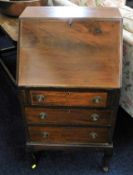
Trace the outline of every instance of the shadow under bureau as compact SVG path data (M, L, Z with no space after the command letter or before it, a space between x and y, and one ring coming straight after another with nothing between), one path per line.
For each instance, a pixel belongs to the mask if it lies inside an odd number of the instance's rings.
M122 21L119 11L115 8L104 8L70 7L27 7L20 17L19 21L20 25L18 50L17 71L17 81L19 89L19 95L25 123L25 129L27 138L26 145L27 150L31 152L36 152L41 150L54 149L65 149L92 148L104 151L103 164L103 170L108 171L109 160L112 155L113 144L112 141L115 124L117 110L119 103L119 98L121 83L122 39L122 33L121 29Z

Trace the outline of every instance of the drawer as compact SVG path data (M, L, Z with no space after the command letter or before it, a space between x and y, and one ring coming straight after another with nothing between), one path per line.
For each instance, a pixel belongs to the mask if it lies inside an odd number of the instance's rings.
M105 125L111 125L112 123L112 118L113 112L110 110L100 110L88 109L90 110L84 109L63 109L45 108L27 108L29 107L25 108L25 112L28 124L59 124L84 125Z
M84 106L105 107L107 104L107 93L105 92L71 92L53 91L39 91L33 90L31 91L30 92L31 104L34 105L51 106Z
M32 126L28 128L29 130L29 136L30 141L35 142L45 143L58 144L81 144L98 143L107 143L109 139L109 128L91 128L87 127L83 128L75 127L36 127Z

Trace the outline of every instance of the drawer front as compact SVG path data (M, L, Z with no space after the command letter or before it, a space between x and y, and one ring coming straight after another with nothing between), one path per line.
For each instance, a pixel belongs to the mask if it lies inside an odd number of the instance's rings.
M33 126L28 128L29 129L29 133L30 141L35 142L57 144L61 143L64 144L81 144L98 143L107 143L109 139L109 128L88 128L68 127L47 127L35 127Z
M105 107L107 104L107 93L103 92L69 92L51 91L30 91L31 103L33 105L51 106L84 106Z
M104 126L113 124L112 123L112 118L113 112L110 110L96 110L78 109L65 109L41 108L25 108L25 112L27 119L28 124L61 124L84 125L106 125Z

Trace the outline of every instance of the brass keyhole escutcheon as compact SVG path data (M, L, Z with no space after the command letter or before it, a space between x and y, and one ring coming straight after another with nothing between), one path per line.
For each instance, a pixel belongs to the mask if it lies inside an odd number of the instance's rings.
M101 34L102 32L103 31L99 28L97 26L94 30L94 33L97 34Z

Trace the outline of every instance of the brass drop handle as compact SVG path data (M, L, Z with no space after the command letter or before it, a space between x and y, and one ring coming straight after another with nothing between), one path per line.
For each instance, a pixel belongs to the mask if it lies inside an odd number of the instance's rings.
M47 118L47 114L45 112L41 112L39 115L39 118L43 120L43 119Z
M90 135L92 139L96 139L98 135L97 134L96 132L91 132Z
M49 133L47 132L43 132L42 135L42 137L46 139L47 138L48 138Z
M37 94L36 99L39 103L43 103L44 101L44 95L38 95Z
M101 103L102 99L100 96L97 96L92 99L93 103L97 104Z
M94 122L98 120L100 116L96 113L94 113L90 115L90 116L91 121L95 121Z

